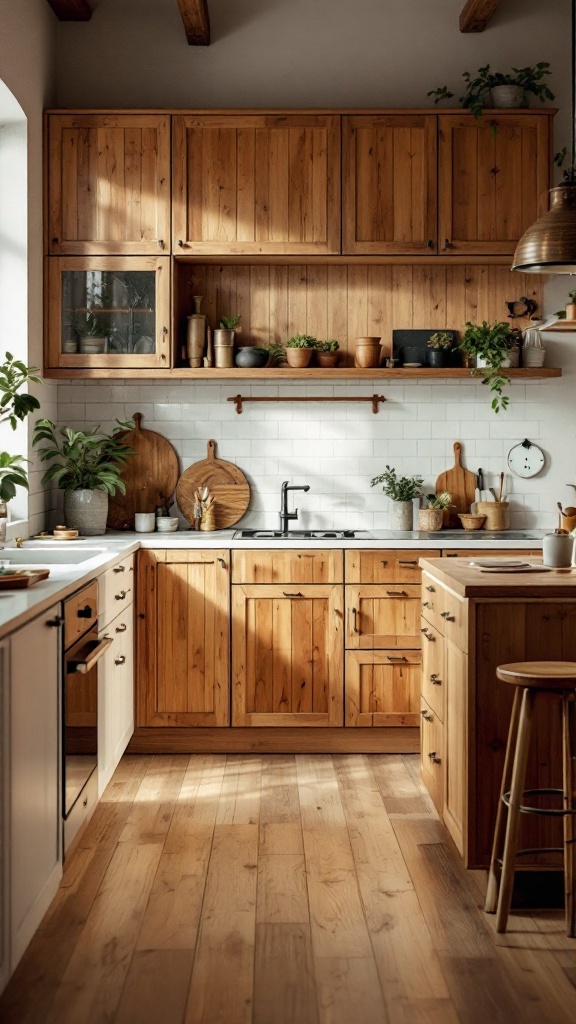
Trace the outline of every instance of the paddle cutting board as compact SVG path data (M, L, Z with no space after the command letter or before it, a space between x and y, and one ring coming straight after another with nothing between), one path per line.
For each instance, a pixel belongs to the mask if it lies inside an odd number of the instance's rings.
M209 439L207 447L207 458L193 465L183 473L178 482L176 496L179 509L192 525L194 524L194 492L206 486L214 496L215 520L215 529L229 528L238 522L247 511L250 499L250 487L246 478L240 469L233 464L216 458L216 442Z
M169 441L157 432L141 428L143 415L137 412L133 416L135 427L123 434L123 440L134 449L136 455L130 456L120 475L126 486L126 494L122 495L118 490L114 498L110 498L107 524L111 529L126 530L134 530L134 516L136 512L154 512L156 507L172 501L178 480L179 468L177 453Z
M475 501L476 475L462 467L461 462L462 447L460 442L454 442L454 453L455 463L452 469L447 470L439 475L436 482L436 494L446 490L452 494L452 505L456 507L451 510L449 527L460 527L461 523L457 517L457 513L469 513L471 504Z

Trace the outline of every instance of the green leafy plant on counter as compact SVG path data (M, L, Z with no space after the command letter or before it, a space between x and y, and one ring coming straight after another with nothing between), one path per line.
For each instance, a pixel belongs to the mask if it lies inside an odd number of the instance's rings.
M305 349L315 349L318 343L315 337L302 333L298 333L288 339L286 343L286 348Z
M106 491L113 497L118 489L123 495L127 491L121 476L122 469L135 450L123 442L124 431L134 428L134 423L117 421L117 426L111 434L101 433L99 425L87 431L76 431L69 427L57 428L56 424L47 418L36 421L33 442L34 447L43 441L48 441L48 446L38 449L41 462L53 460L51 465L42 478L42 483L56 483L61 490L70 491L85 489Z
M227 330L235 330L238 326L241 320L241 315L234 315L229 317L221 316L220 321L220 328Z
M4 362L0 364L0 423L9 423L12 430L16 430L19 421L23 422L29 414L40 407L38 399L28 393L20 394L21 388L30 383L40 384L41 380L38 374L38 368L26 366L23 362L14 358L11 353L6 352ZM0 454L0 501L9 502L16 495L16 485L28 489L28 479L22 464L28 461L23 455L13 455L3 450Z
M420 495L423 482L423 477L419 476L407 477L398 477L394 468L387 465L384 473L371 479L372 488L378 484L382 484L383 493L393 501L411 501Z
M452 502L452 497L451 493L444 491L436 495L432 494L426 495L425 499L426 501L426 508L431 509L441 509L443 510L449 508Z
M491 407L495 413L508 408L509 398L503 394L503 388L510 384L510 378L501 372L501 365L514 345L518 335L506 322L489 323L485 320L480 324L466 322L466 329L458 347L467 354L485 363L485 366L473 368L471 372L472 377L482 373L483 384L487 385L492 395Z
M435 350L451 350L454 346L454 338L452 334L453 333L440 331L431 335L427 343L428 348Z
M488 64L477 71L474 77L468 70L462 73L466 86L464 94L458 99L462 106L471 110L475 117L481 117L492 89L501 86L515 86L522 89L524 96L524 105L528 105L528 95L534 95L543 102L555 99L554 95L542 79L551 74L549 62L539 62L534 67L512 68L510 73L493 72ZM451 99L454 95L445 85L427 93L428 97L433 97L436 104L443 100Z
M325 353L333 353L339 350L339 342L336 340L328 340L324 341L318 341L314 344L317 351Z

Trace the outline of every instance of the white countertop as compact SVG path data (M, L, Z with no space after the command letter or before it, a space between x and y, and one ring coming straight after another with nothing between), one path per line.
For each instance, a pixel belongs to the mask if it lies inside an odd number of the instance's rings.
M256 539L235 537L236 529L213 532L184 531L172 534L116 532L75 542L26 541L25 548L38 550L38 562L22 568L42 566L42 548L73 544L76 551L82 546L98 549L98 554L79 564L50 565L50 578L24 590L0 591L0 640L95 578L126 556L141 548L172 549L194 548L257 549L323 549L327 547L342 549L350 548L385 549L467 549L483 547L495 550L515 548L519 550L541 548L544 531L526 530L526 539L519 537L520 531L514 531L509 539L501 534L495 539L485 532L455 535L452 530L436 535L396 531L358 531L357 537L340 539L330 538L307 539L268 538ZM13 544L7 543L0 552L0 558L9 559Z

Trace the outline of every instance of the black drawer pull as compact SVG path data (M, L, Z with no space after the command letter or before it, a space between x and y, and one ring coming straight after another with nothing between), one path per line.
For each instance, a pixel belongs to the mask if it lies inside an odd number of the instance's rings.
M123 590L119 592L121 593L115 595L115 599L118 600L123 600L125 599L127 595L126 591Z
M287 592L283 592L283 596L287 597L301 598L305 596L300 592L293 593Z
M431 674L430 677L430 681L431 681L433 685L437 685L438 686L442 685L442 681L438 678L437 674Z
M387 655L387 660L391 662L408 662L408 658L404 656L391 656Z
M433 722L433 715L427 711L422 709L421 714L425 721L429 722Z
M397 597L395 596L401 597L408 596L407 592L403 591L386 591L387 596L392 596Z
M126 660L126 656L122 655L119 656L119 657L115 659L115 664L119 666L125 664Z
M441 759L437 756L435 751L431 751L428 755L433 764L441 764Z
M118 565L113 568L113 572L116 573L121 573L125 571L125 566L123 565Z
M126 631L128 626L124 623L122 623L115 629L116 633L122 633Z
M435 635L426 632L424 635L427 640L433 642L435 642L436 638Z
M426 588L427 591L432 593L435 592L435 587L431 585L428 585Z

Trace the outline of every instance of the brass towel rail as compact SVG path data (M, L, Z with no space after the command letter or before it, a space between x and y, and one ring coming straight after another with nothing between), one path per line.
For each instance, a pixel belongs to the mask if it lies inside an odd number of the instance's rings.
M358 396L341 397L309 396L304 397L296 396L292 397L244 396L238 394L228 398L227 401L234 403L238 414L242 414L244 402L367 402L371 403L373 414L378 413L379 404L386 401L385 396L374 394L370 397Z

